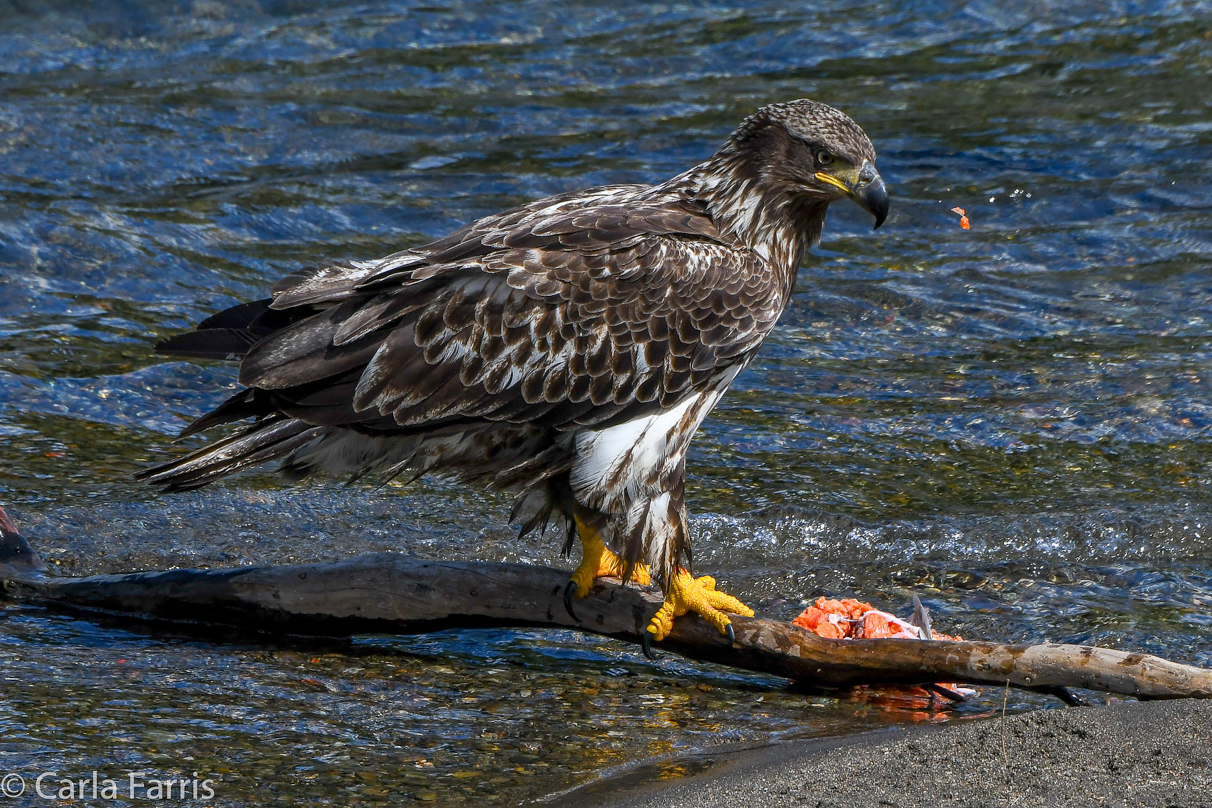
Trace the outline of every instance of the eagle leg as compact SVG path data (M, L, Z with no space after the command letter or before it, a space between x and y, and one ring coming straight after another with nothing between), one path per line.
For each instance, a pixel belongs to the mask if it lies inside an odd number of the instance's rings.
M590 593L595 579L599 577L612 577L621 578L625 564L621 558L606 547L598 529L576 517L577 530L582 542L583 551L582 560L569 581L564 592L564 604L570 616L575 620L579 620L572 608L572 598L582 599ZM629 579L641 585L651 584L651 576L646 564L636 564Z
M696 579L684 568L679 567L670 581L669 591L665 601L647 626L646 631L656 641L663 640L671 631L674 619L691 611L696 612L730 639L734 640L734 632L730 621L725 612L751 617L755 613L734 597L716 590L716 582L711 576L703 576Z

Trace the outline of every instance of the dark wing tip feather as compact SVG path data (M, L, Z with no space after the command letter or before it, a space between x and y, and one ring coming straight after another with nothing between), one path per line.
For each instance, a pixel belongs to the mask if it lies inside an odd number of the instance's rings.
M261 338L247 331L227 328L216 328L178 334L155 343L155 351L162 354L195 358L229 360L239 360Z
M178 434L178 440L186 438L217 425L243 420L250 417L258 417L269 415L273 410L273 406L268 397L264 396L258 397L254 389L242 389L215 409L192 422Z
M196 330L223 329L247 329L261 316L270 310L271 298L265 298L260 300L252 301L236 305L223 310L205 319L196 326Z
M194 331L179 334L157 342L154 348L158 353L197 358L235 360L244 356L252 346L270 334L312 313L310 309L299 311L280 311L270 308L271 299L266 298L237 305L219 312L203 320Z

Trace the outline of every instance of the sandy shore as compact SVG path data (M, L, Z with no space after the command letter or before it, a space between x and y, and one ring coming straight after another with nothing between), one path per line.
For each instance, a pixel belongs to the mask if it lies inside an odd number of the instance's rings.
M703 775L664 785L640 785L623 778L574 797L579 808L873 808L1024 806L1155 806L1162 808L1212 808L1212 701L1187 700L1048 710L943 727L910 728L833 741L790 744L737 753Z

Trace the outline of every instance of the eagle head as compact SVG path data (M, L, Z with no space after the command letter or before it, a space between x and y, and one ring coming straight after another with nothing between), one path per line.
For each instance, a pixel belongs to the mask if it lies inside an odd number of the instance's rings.
M778 192L793 198L828 202L847 197L875 216L875 229L883 223L888 213L889 201L885 185L875 166L876 154L869 137L849 116L825 104L805 99L765 106L744 121L732 135L724 148L767 193Z

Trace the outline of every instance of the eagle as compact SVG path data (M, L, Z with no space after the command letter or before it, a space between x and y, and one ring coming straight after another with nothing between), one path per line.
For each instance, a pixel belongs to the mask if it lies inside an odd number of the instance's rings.
M750 115L707 160L660 184L618 184L558 194L471 222L446 237L375 260L355 260L299 269L276 283L268 298L232 307L155 346L164 354L238 361L240 391L181 431L183 438L226 423L248 423L196 450L138 475L170 492L191 489L272 460L288 475L435 475L517 494L511 518L525 534L554 522L566 527L565 554L579 536L583 555L565 590L565 606L589 593L597 576L662 585L665 601L645 629L645 651L669 634L674 618L693 610L733 640L729 614L753 615L741 601L717 590L711 576L692 576L690 531L685 495L685 455L696 429L757 352L788 303L804 251L819 242L829 204L847 197L883 224L890 204L870 139L850 117L824 103L803 99L763 107Z

